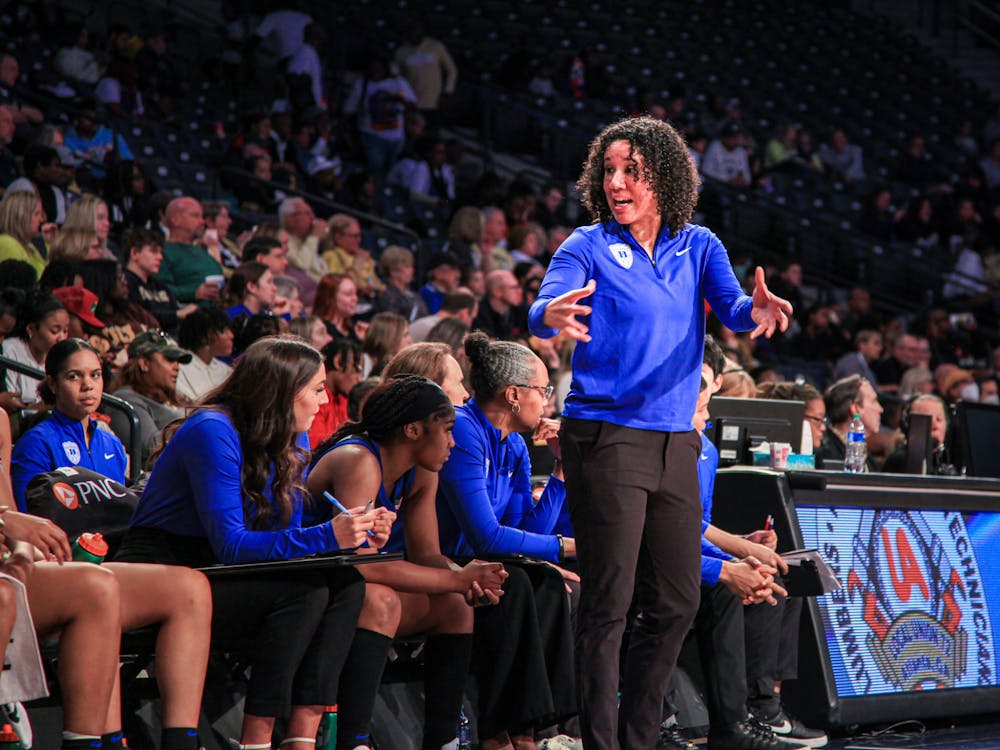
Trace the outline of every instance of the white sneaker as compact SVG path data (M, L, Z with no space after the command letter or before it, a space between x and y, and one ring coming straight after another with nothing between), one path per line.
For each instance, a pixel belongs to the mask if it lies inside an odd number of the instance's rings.
M15 703L0 704L0 714L3 718L0 723L7 723L11 725L14 731L18 735L21 745L27 750L32 750L33 734L26 710L20 702L13 702Z

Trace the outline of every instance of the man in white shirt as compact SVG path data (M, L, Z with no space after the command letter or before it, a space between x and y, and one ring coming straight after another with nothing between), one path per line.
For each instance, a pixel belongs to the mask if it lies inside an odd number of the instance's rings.
M309 76L314 106L321 107L325 99L324 94L321 62L318 51L319 46L322 40L322 33L319 26L314 23L310 23L304 29L302 43L292 57L288 67L288 74L293 75L297 74Z
M706 151L701 164L702 173L708 177L737 186L749 186L751 182L751 174L748 155L744 145L744 133L737 122L729 122L723 128L719 139L713 140Z
M395 64L411 85L416 96L417 107L425 118L431 131L436 130L439 125L438 110L441 105L442 95L451 95L454 91L457 78L457 67L443 43L425 35L424 23L418 17L411 20L409 39L397 49L394 59Z

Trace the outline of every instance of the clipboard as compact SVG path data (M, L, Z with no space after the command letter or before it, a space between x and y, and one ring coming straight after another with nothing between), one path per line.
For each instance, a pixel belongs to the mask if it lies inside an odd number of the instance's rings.
M343 553L320 555L293 559L228 565L220 564L197 568L209 578L213 578L265 573L282 573L313 570L403 560L404 556L402 552L365 554Z
M816 549L804 549L787 552L781 555L788 565L788 573L783 575L783 585L790 597L820 596L840 588L841 584L825 561Z

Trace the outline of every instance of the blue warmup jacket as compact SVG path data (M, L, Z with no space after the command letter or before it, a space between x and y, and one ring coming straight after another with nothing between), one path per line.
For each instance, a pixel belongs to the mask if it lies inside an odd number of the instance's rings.
M56 409L50 416L20 437L14 445L11 460L11 479L18 510L26 513L26 489L31 480L38 474L69 466L79 466L89 469L124 484L127 464L126 452L120 439L109 431L99 428L96 420L91 420L89 427L91 442L88 450L81 422L70 419Z
M531 487L531 467L526 445L519 434L513 433L503 440L473 399L464 405L456 408L456 420L453 432L455 446L440 473L437 509L442 552L446 555L468 556L511 555L519 554L551 561L559 560L559 544L554 529L565 498L565 486L561 480L551 478L538 504L533 502Z
M725 248L710 230L691 224L672 238L662 230L654 248L654 263L625 228L614 221L577 228L555 254L546 273L538 297L529 312L529 328L534 335L547 339L558 332L543 324L544 308L555 297L596 280L595 294L579 303L592 306L592 314L582 320L589 326L592 342L578 342L573 357L573 379L563 412L566 417L610 422L631 428L681 433L693 429L692 419L699 390L705 330L705 299L725 325L734 331L752 330L752 299L744 293L735 276Z
M302 526L302 496L296 497L293 513L287 528L257 531L252 530L245 510L241 476L243 457L240 439L227 414L203 408L190 416L168 443L156 462L131 523L135 527L157 528L181 536L207 538L219 562L230 564L289 559L340 549L330 523L306 527ZM298 436L296 444L308 453L308 436L304 433ZM265 489L265 496L270 494L270 482Z
M698 463L698 472L701 500L703 511L701 546L702 550L701 568L702 585L713 586L718 583L723 561L728 561L734 559L704 537L705 530L710 525L714 491L714 481L719 459L717 448L703 432L702 437L702 450Z

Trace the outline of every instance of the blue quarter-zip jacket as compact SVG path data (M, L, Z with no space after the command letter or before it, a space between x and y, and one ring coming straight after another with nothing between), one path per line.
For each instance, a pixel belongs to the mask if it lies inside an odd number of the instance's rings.
M157 528L181 536L206 537L219 561L228 564L290 559L340 549L329 522L307 527L302 527L302 497L300 493L293 499L293 511L288 527L257 531L251 529L251 518L245 510L241 475L243 456L238 433L225 413L203 408L187 419L170 440L157 460L131 523L135 527ZM304 432L296 438L297 446L308 453L308 436ZM264 495L270 497L270 479L264 490Z
M559 541L553 532L566 493L563 482L552 477L538 503L533 502L531 487L531 468L527 448L522 437L514 432L501 441L501 433L488 420L473 398L464 405L456 408L456 420L453 430L455 446L440 473L437 509L442 552L446 555L469 556L524 555L551 561L559 560Z
M125 449L120 439L109 431L99 428L95 420L90 421L91 442L88 449L81 423L66 416L57 410L53 410L51 416L31 429L18 439L13 448L11 460L11 479L18 511L26 512L26 492L28 484L38 474L69 466L80 466L124 484L127 461Z
M592 342L578 342L573 358L573 378L563 414L572 418L607 421L631 428L672 432L693 430L692 419L699 390L705 330L705 299L725 325L735 331L752 330L752 299L744 293L735 276L725 248L711 230L689 224L672 239L664 228L655 245L652 261L626 228L613 221L577 228L554 255L528 319L531 333L547 339L558 332L543 323L545 305L556 297L596 279L596 292L579 303L592 306L592 313L582 320L590 327Z
M734 559L705 538L704 534L711 522L715 475L718 467L718 450L703 432L702 437L702 449L697 466L703 512L701 546L702 550L701 568L702 585L713 586L718 583L723 561L728 561Z

